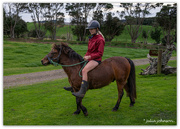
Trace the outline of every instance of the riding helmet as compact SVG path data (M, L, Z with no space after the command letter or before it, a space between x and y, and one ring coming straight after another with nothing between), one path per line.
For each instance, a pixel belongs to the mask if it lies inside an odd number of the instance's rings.
M98 21L97 20L93 20L91 21L90 21L86 29L93 29L97 28L100 29L100 25Z

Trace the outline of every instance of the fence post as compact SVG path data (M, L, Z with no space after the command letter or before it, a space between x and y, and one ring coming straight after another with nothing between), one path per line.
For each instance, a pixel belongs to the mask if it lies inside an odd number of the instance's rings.
M158 50L158 59L157 70L157 74L161 74L162 62L162 50Z

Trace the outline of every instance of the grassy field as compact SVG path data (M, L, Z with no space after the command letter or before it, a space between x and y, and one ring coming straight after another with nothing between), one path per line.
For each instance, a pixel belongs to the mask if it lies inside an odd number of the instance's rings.
M3 100L3 121L4 125L176 125L177 121L177 104L177 81L176 74L168 75L162 75L143 76L139 75L142 68L146 68L148 65L136 66L137 95L136 103L134 107L129 107L130 102L128 97L124 96L120 105L120 109L116 112L111 111L115 104L117 100L117 87L115 82L103 88L94 90L89 90L83 100L83 105L87 107L89 116L85 117L82 112L78 115L71 115L76 109L76 104L74 96L72 96L70 92L65 91L63 88L64 86L68 86L69 84L67 79L61 79L53 81L30 85L29 86L19 87L8 89L4 89ZM169 65L176 67L176 61L170 61Z
M14 42L8 41L4 41L3 48L3 64L4 76L18 74L28 73L44 71L52 70L56 69L60 69L62 67L55 67L51 65L52 66L45 67L40 63L41 59L47 55L50 52L51 48L51 44L34 43ZM122 48L110 47L106 46L104 51L103 60L110 57L115 56L121 56L131 58L131 59L146 58L146 56L149 51L148 49L138 49L126 48ZM87 45L68 45L73 49L82 56L84 56L87 50Z
M58 69L57 67L49 66L47 68L43 67L42 66L41 62L40 62L43 57L48 54L51 49L51 46L48 44L38 44L32 43L14 42L4 41L3 48L3 64L4 76L8 75L19 74L35 72L44 71L48 69L49 70Z
M176 74L168 75L164 75L142 76L138 75L142 69L146 69L147 65L136 67L137 92L138 98L134 107L130 108L129 106L129 98L124 95L124 96L120 105L120 109L116 112L111 111L117 100L117 91L116 82L112 83L108 86L101 89L93 90L88 91L82 103L87 107L89 113L89 117L84 117L83 113L77 116L71 115L76 109L76 104L74 96L69 92L66 91L62 88L69 85L68 79L60 79L53 81L35 84L22 87L16 87L8 89L4 89L3 96L3 115L4 125L175 125L177 121L176 117L177 91L177 83ZM51 44L15 42L4 41L3 48L3 64L4 76L10 75L43 71L58 69L62 68L60 67L49 66L45 67L41 65L40 61L44 56L48 54L51 49ZM124 56L132 59L145 58L149 50L145 49L117 48L113 47L105 47L105 50L103 60L113 56ZM87 45L70 45L76 52L83 56L87 50ZM176 67L176 61L170 61L168 65ZM176 56L176 53L172 54Z

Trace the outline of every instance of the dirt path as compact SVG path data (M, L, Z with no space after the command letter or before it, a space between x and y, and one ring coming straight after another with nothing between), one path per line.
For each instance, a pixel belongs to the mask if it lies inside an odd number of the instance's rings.
M60 70L56 70L40 72L24 74L14 75L8 76L4 76L3 79L3 88L8 88L14 86L20 86L31 85L31 84L43 82L55 80L55 79L66 78L67 76L63 70L64 69L58 69ZM132 61L134 62L136 66L140 65L144 65L149 63L148 59L137 59ZM176 60L176 57L172 57L171 60Z

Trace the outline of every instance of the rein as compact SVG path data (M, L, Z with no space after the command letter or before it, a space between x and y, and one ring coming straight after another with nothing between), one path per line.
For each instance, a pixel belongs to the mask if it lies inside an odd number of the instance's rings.
M79 76L82 77L82 75L80 74L82 70L86 65L88 62L89 61L85 61L85 60L81 62L75 64L69 65L63 65L59 64L59 60L60 54L61 56L61 52L60 50L58 57L51 59L47 54L47 57L50 63L54 65L55 66L69 67L75 66L80 64L84 63L83 67L81 68L79 72ZM57 62L52 61L55 59L58 60Z
M58 63L53 61L54 60L50 60L50 61L54 66L58 66L69 67L75 66L81 64L85 62L86 63L88 62L84 60L84 61L74 64L70 65L62 65Z
M81 68L79 72L79 76L82 77L81 72L88 62L89 61L85 61L85 60L81 62L75 64L69 65L65 65L57 64L59 63L52 61L54 60L50 60L51 63L55 66L69 67L75 66L80 64L84 63L83 67Z
M80 74L82 70L86 65L88 62L89 61L85 61L85 60L81 62L75 64L69 65L63 65L59 64L59 58L61 54L61 49L57 57L52 59L47 55L46 55L50 63L54 65L55 66L69 67L75 66L80 64L84 63L83 67L81 68L79 72L79 76L82 77L82 75ZM54 60L57 60L57 62L52 61Z

